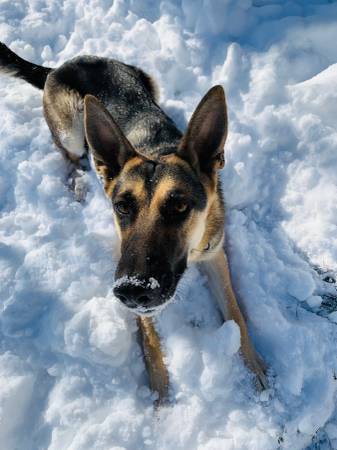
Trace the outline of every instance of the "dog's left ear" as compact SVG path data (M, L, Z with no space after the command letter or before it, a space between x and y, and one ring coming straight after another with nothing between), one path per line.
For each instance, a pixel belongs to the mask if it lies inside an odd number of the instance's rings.
M224 165L224 146L227 135L228 124L225 94L222 86L218 85L210 89L201 101L192 116L189 123L187 131L181 141L178 151L178 155L189 162L196 170L210 174L213 170L222 168Z
M84 101L84 123L86 139L95 158L107 166L114 177L120 172L126 161L137 155L133 147L114 120L109 112L97 98L91 95L86 95Z

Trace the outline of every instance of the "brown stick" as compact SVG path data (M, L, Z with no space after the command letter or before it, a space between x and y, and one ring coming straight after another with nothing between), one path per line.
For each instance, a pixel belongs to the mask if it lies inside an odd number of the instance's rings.
M218 303L225 320L234 320L240 328L241 338L241 351L246 364L256 375L257 388L260 390L266 389L268 385L265 373L265 368L264 364L256 352L251 342L248 332L247 326L236 299L232 286L230 274L226 255L222 248L213 259L202 263L202 268L208 277L211 291Z
M155 329L152 317L139 317L138 322L141 338L145 363L149 377L150 385L151 390L158 393L158 398L155 402L155 407L162 405L168 401L169 377L167 369L164 361L160 343L160 338Z

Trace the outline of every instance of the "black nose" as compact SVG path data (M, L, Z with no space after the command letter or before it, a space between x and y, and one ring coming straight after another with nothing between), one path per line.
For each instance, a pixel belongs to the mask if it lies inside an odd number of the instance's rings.
M134 308L140 306L144 307L149 306L153 299L153 294L154 294L153 290L141 285L137 285L129 283L124 283L117 286L113 289L114 295L129 308Z

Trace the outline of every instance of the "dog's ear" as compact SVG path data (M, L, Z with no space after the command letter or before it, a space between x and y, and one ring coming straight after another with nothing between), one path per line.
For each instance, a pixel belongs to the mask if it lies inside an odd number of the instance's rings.
M224 145L226 140L228 124L225 94L223 89L219 84L210 89L201 101L192 116L189 123L187 131L181 141L178 151L178 155L189 162L197 171L201 171L210 174L215 169L221 169L224 165Z
M84 99L84 124L86 140L95 158L107 166L114 177L118 174L126 162L134 156L136 156L136 152L108 111L98 99L91 95L86 95Z

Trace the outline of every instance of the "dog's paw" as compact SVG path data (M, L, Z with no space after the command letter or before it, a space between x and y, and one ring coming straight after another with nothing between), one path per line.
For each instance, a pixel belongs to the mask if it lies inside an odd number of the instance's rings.
M69 179L69 185L72 191L74 192L75 200L79 202L84 202L86 198L87 193L89 189L89 185L88 181L87 174L86 172L80 169L75 169L77 170L74 170Z
M86 175L85 171L82 175L75 178L74 193L76 201L80 202L84 202L85 201L88 190L88 181Z
M245 336L246 338L243 342L241 348L241 354L243 358L245 364L255 377L254 382L256 389L260 392L269 388L269 385L267 377L267 366L259 355L255 350L250 341L247 334Z
M256 354L255 354L253 358L249 361L249 367L254 374L255 376L254 383L257 390L257 391L261 392L269 388L269 385L267 377L267 369L265 364L260 357Z
M269 385L267 377L265 372L260 368L259 367L258 371L255 371L255 386L257 390L257 391L261 392L265 390L269 389Z
M250 343L246 343L246 345L241 348L241 353L246 366L251 371L254 376L254 382L256 389L260 392L265 390L269 388L269 385L267 377L267 368L265 364Z

